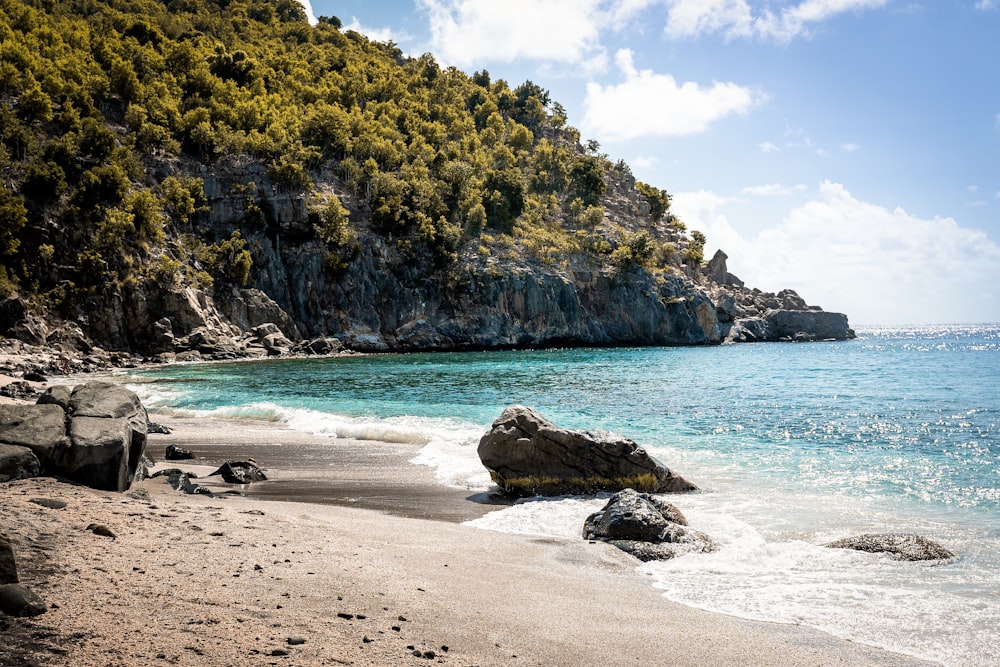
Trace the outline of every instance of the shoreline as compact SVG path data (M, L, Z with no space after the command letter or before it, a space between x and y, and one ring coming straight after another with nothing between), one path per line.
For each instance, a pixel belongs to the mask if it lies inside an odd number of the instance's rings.
M436 482L430 469L408 462L417 446L340 440L294 431L276 423L153 415L152 419L175 429L171 435L151 434L147 447L161 467L204 468L227 458L255 457L272 479L250 486L247 495L215 498L174 492L163 477L145 480L123 494L96 491L43 478L0 484L4 529L13 542L23 580L51 606L49 612L33 619L7 619L0 664L107 665L152 664L404 665L409 664L485 665L694 664L733 665L926 665L930 663L844 640L810 628L745 620L670 603L636 571L640 563L611 545L483 531L460 523L495 508ZM192 462L161 462L167 443L191 449L201 458ZM56 511L27 502L35 496L63 499L69 507ZM106 524L118 537L112 540L86 531L90 523ZM292 499L280 497L306 480L307 488ZM234 486L208 482L220 492Z

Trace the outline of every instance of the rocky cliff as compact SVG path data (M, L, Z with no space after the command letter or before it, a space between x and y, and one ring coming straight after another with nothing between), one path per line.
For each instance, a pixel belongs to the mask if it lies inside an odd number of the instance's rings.
M468 245L448 269L431 271L362 223L351 259L337 271L328 270L328 245L308 235L309 215L303 194L281 192L270 183L263 167L241 159L195 168L203 182L207 204L193 222L193 230L205 238L224 238L239 230L253 259L252 285L240 289L230 284L202 290L187 280L108 289L77 305L76 322L45 320L16 298L0 303L0 332L36 344L46 344L87 352L94 346L160 356L163 360L277 355L295 351L395 351L485 349L564 346L693 345L759 341L844 339L854 337L845 316L809 306L792 290L771 294L748 288L726 269L726 255L720 251L704 268L679 265L661 272L595 261L593 256L574 255L559 263L541 261L519 248L496 257ZM666 222L652 223L644 202L628 181L612 182L602 202L608 228L643 231L663 244L685 247L689 240ZM351 206L352 218L364 221L369 213L346 193L335 176L318 186L337 193ZM262 225L248 222L247 192L268 212ZM177 164L156 166L163 174L184 174Z

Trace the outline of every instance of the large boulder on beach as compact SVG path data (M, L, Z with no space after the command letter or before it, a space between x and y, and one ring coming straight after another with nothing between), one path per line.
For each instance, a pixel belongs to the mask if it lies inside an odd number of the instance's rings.
M505 493L515 496L585 494L634 488L645 492L662 493L694 491L696 486L672 472L630 439L602 431L582 431L565 429L556 426L528 407L516 405L507 408L480 440L478 454L482 463L489 471L493 480Z
M103 382L91 382L73 388L69 393L53 388L35 405L0 405L0 443L28 448L37 458L44 473L65 478L96 489L122 491L130 487L145 448L148 426L147 413L134 393L116 384Z
M644 561L669 559L685 553L714 551L715 546L710 536L688 527L685 517L675 506L659 498L630 489L625 489L611 497L603 508L586 519L583 532L584 539L606 541Z
M825 547L850 549L874 553L885 553L896 560L911 561L945 560L955 558L955 554L944 546L923 536L911 534L887 533L889 534L866 534L842 539L826 544Z
M39 460L29 448L21 446L4 444L0 443L0 482L22 479L39 476L41 472L41 466Z

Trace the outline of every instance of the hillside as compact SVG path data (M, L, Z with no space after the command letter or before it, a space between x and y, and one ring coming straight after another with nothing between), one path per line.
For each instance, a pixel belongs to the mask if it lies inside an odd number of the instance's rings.
M846 318L808 308L792 291L770 296L746 288L725 270L724 256L703 268L704 237L673 216L667 191L636 181L625 162L614 163L567 122L564 109L532 81L513 86L482 71L471 74L439 66L431 55L407 58L394 45L372 42L328 16L311 27L296 0L33 0L0 2L0 333L38 344L199 358L282 353L300 341L331 339L315 351L342 344L358 350L458 349L567 345L702 344L733 340L848 337Z

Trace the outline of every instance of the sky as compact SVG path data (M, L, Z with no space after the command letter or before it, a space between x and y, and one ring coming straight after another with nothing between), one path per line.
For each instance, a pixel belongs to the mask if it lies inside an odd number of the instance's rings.
M380 41L390 40L411 57L431 52L439 63L471 73L483 69L514 87L529 79L551 93L585 140L595 139L614 162L623 158L638 178L671 193L673 214L707 236L706 258L721 247L729 257L729 270L751 286L767 291L794 288L808 303L848 315L852 325L1000 322L1000 0L301 0L313 16L338 16L345 26Z

